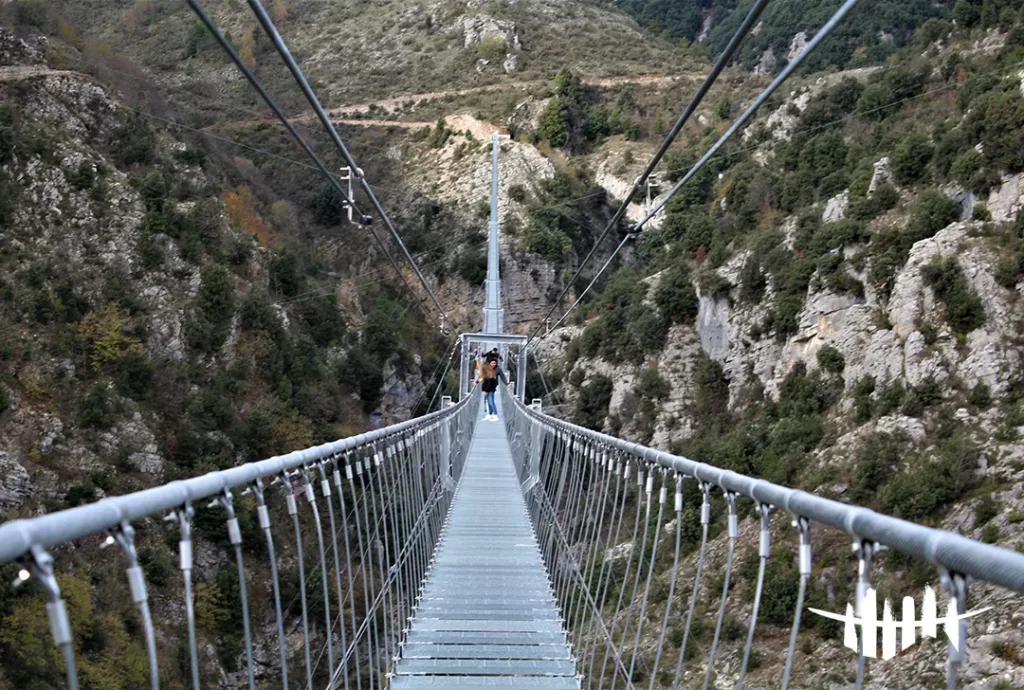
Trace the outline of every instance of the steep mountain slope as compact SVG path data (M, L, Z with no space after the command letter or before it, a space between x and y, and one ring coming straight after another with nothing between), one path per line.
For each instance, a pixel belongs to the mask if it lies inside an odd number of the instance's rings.
M295 54L301 58L327 105L336 106L406 94L549 77L566 63L593 77L670 71L676 54L669 43L643 33L625 14L598 4L562 0L495 2L456 0L416 3L397 1L299 2L279 0L268 4ZM249 101L248 86L241 83L184 3L158 3L148 0L57 3L57 7L77 28L118 49L167 85L173 95L185 100L196 88ZM245 3L231 2L207 8L271 88L285 84L286 76L266 37L262 35Z
M958 2L957 24L939 19L918 29L884 67L804 77L696 180L628 254L574 322L546 339L540 355L559 387L560 412L593 426L729 467L1020 548L1021 490L1021 227L1022 36L1014 4ZM0 474L0 509L12 516L50 510L349 433L371 424L367 413L379 407L389 421L422 411L434 391L451 333L439 338L436 318L420 311L365 234L342 222L339 202L285 137L180 3L56 3L72 25L32 0L4 5L25 41L0 31ZM460 328L478 323L490 129L508 125L515 139L502 145L503 272L508 321L532 329L610 214L610 197L623 193L692 90L695 52L653 39L606 5L580 2L288 3L271 4L330 107L432 90L529 84L529 88L438 95L429 103L393 108L418 123L381 127L395 114L366 106L366 121L341 129ZM129 634L131 615L111 604L118 568L83 560L63 574L93 634L83 640L93 687L136 687L141 650ZM226 687L241 687L230 568L211 546L197 574L206 601L204 667ZM661 171L663 183L678 178L766 80L730 70L697 114ZM0 590L0 641L6 656L0 688L57 687L53 669L29 653L13 655L12 639L44 635L40 597ZM243 6L231 2L211 8L264 78L295 112L305 108ZM1005 615L973 656L974 688L1024 682ZM168 585L174 529L148 524L139 540L167 589L155 583L158 617L180 627L180 603ZM842 682L843 651L832 628L819 627L798 660L813 687ZM808 13L799 29L781 9L767 17L744 62L781 50L819 15ZM848 559L817 559L812 598L833 608L847 597ZM882 56L868 29L841 36L827 66ZM895 559L880 566L888 585L918 590L933 573ZM786 634L780 613L770 624L758 682L770 687L780 671L770 658ZM781 612L792 601L792 553L783 548L771 590ZM731 613L721 682L736 672L745 607ZM918 687L922 670L906 659L872 681L876 687ZM631 83L600 77L689 72L689 78ZM224 530L209 512L200 514L207 546ZM849 545L816 536L815 553L837 553ZM698 615L707 633L715 602L702 596ZM717 523L712 573L725 552ZM723 33L736 13L701 28ZM312 126L305 128L321 152L330 148ZM654 629L664 608L661 599L649 611ZM106 673L121 659L129 666L115 678ZM750 577L737 585L749 602Z
M832 38L805 63L807 69L818 70L830 67L854 67L877 62L906 44L914 30L932 18L949 18L954 4L951 0L941 2L913 1L893 3L862 3L851 12ZM616 5L635 17L640 24L677 40L705 43L710 54L720 53L753 4L752 0L682 0L620 0ZM781 68L806 42L809 36L826 21L837 6L835 2L815 0L802 3L769 3L751 37L741 46L738 61L748 68L755 67L769 73ZM961 19L971 13L971 3L961 1L957 16ZM988 7L985 13L994 18L1002 12L1002 7ZM985 5L1003 5L991 2Z
M741 141L735 141L673 201L657 228L648 229L575 323L548 336L541 359L548 362L564 403L554 408L590 427L673 450L712 464L952 530L1012 549L1024 550L1024 467L1021 463L1021 380L1023 303L1021 141L1024 107L1020 72L1023 34L1017 19L1007 33L942 23L922 27L884 68L808 77L768 108ZM1005 648L1018 640L1013 616L1020 599L979 585L971 594L996 612L972 625L971 659L964 688L1016 688L1024 678L1019 659ZM832 611L848 599L853 566L841 537L819 534L810 597ZM838 630L814 623L797 663L809 687L849 684ZM722 112L704 111L664 170L669 180L678 178L723 129L730 110L751 100L753 90L739 88L722 95ZM936 646L872 669L869 688L930 687L939 682L943 651ZM722 684L735 684L752 592L752 556L740 555L749 565L730 597L733 625L715 673ZM879 591L896 599L937 580L928 564L892 557L875 564ZM777 651L785 645L785 615L765 621L755 687L772 687L781 676ZM774 604L794 605L792 531L778 518L779 570L768 585ZM700 599L695 658L707 653L719 596L712 585ZM624 153L597 152L604 176L622 186L629 180ZM721 531L711 546L711 572L720 577L725 546ZM697 534L688 531L685 588L692 577ZM753 548L757 523L748 515L746 544ZM688 524L696 524L697 495L690 496ZM660 603L649 614L655 629L665 609Z

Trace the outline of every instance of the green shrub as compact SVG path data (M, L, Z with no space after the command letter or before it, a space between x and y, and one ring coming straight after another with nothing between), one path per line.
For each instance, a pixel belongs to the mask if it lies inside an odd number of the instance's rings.
M653 368L647 368L641 372L635 392L639 397L647 399L664 399L670 394L671 389L669 384L657 369Z
M895 473L908 449L909 444L906 436L876 432L863 437L857 447L855 454L855 463L848 495L848 500L853 503L874 503L882 488Z
M965 334L984 325L986 318L985 311L981 301L967 280L954 257L943 258L936 257L931 263L922 266L922 278L933 290L938 298L944 302L947 320L956 333Z
M97 382L89 390L79 407L78 421L80 425L87 428L100 429L107 429L113 424L115 411L112 393L109 386L102 382Z
M982 153L972 147L953 160L950 169L950 176L966 188L977 191L985 181L982 171L985 161Z
M862 196L851 196L846 214L848 218L857 221L865 222L873 219L879 214L879 206L875 196L870 197Z
M855 382L853 389L855 420L860 423L866 422L871 419L873 412L873 405L872 394L875 390L876 384L874 377L870 375L864 375Z
M542 139L546 141L553 147L558 148L564 146L567 140L567 130L569 122L569 109L561 99L555 97L548 104L542 112L538 120L537 135Z
M287 297L294 297L304 289L304 279L300 269L297 255L290 251L285 251L272 257L269 267L269 282L272 290L278 294Z
M189 58L194 56L201 50L215 45L215 39L207 30L201 22L197 21L191 24L186 40L184 51L184 57Z
M65 494L64 501L67 507L73 507L94 502L97 498L96 488L90 485L85 485L77 484L70 487Z
M657 286L654 297L662 316L668 324L691 323L697 318L699 304L689 271L685 264L680 262L673 265L663 273Z
M971 219L975 221L987 222L992 220L991 213L986 205L981 203L978 203L973 206Z
M845 360L841 352L833 346L825 345L817 352L817 360L821 369L827 372L837 374L841 374L845 366Z
M351 350L338 368L338 381L358 394L363 403L364 412L372 412L381 400L381 391L384 381L380 366L376 363L377 357L371 356L360 350Z
M116 370L114 374L116 387L121 393L137 400L143 399L150 393L154 370L153 364L142 351L130 351L115 362Z
M479 41L477 48L478 54L485 59L491 60L500 58L504 56L507 50L507 45L505 39L500 36L489 36Z
M767 623L780 626L791 624L799 587L799 575L794 566L794 558L787 547L776 547L766 564L760 615L762 620Z
M141 232L138 244L138 249L142 265L147 270L154 270L162 266L164 259L163 249L157 239L155 233L145 228ZM144 226L148 225L144 218Z
M780 388L777 409L780 417L798 417L822 413L828 410L837 400L842 388L842 381L825 381L819 372L807 373L806 366L802 361L798 361L784 380Z
M597 375L591 378L590 382L580 388L579 397L576 404L576 418L579 424L591 429L600 430L603 426L611 399L613 390L613 381L605 375Z
M469 249L461 253L458 260L458 266L457 271L460 277L472 285L480 285L486 280L487 272L487 255L485 251L478 249Z
M544 219L532 214L523 236L525 247L528 251L534 252L550 260L564 260L572 251L572 239L557 225L546 223Z
M994 544L1000 539L1000 530L997 524L989 523L982 528L980 538L982 542L989 544Z
M379 300L369 312L363 334L363 344L365 352L381 364L388 359L398 346L400 331L404 310L400 304L389 300Z
M15 9L17 22L22 25L33 27L44 33L48 33L51 29L51 20L45 4L36 0L17 0L15 3Z
M114 152L113 156L116 162L123 166L152 163L156 155L156 134L141 114L133 113L127 116L126 120L112 140L114 144Z
M295 308L299 322L303 324L307 333L318 346L325 347L338 343L345 331L345 325L341 315L336 295L312 295L298 303Z
M67 180L72 186L79 190L84 190L91 189L96 180L95 171L92 163L87 160L83 160L75 171L70 173L66 173Z
M991 405L992 399L989 387L984 382L980 382L973 387L968 396L968 403L974 407L982 410L986 409Z
M751 254L744 263L740 272L739 299L750 304L759 304L763 298L767 287L767 279L762 271L760 259L755 254Z
M522 184L512 184L508 190L508 196L514 201L521 203L525 202L527 198L527 190Z
M896 206L900 198L899 193L894 186L885 181L877 186L872 197L876 203L879 209L883 211L888 210Z
M906 395L906 389L901 381L893 381L877 395L877 409L876 411L879 416L886 416L899 409Z
M705 213L695 210L682 211L676 210L671 203L669 210L660 229L665 241L671 243L678 243L687 256L691 257L702 247L706 250L710 248L715 238L716 232L716 227L713 220Z
M427 141L428 147L437 149L444 147L453 132L447 125L443 117L439 117Z
M939 231L957 220L959 213L958 203L935 189L927 189L920 194L913 208L909 228L916 238L915 241L932 236Z
M928 164L934 153L934 149L926 135L915 130L911 130L897 145L891 159L892 171L894 178L898 183L906 185L913 184L925 178L928 168Z
M728 383L721 365L700 350L694 369L694 411L698 419L709 419L723 415L728 411L729 395Z
M974 507L974 526L978 527L986 524L1000 513L1002 509L999 503L995 500L991 494L984 494L977 502Z
M956 0L953 9L953 17L957 24L970 28L978 23L981 17L981 3L970 0Z

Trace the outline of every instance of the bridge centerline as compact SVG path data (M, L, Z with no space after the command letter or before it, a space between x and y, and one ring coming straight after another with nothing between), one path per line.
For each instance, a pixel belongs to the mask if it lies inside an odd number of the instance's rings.
M562 619L513 463L511 449L502 424L482 420L475 428L466 462L430 566L397 666L392 688L407 690L452 686L451 681L459 680L457 687L494 687L497 681L504 687L527 687L539 690L562 690L579 687L574 657L568 645Z

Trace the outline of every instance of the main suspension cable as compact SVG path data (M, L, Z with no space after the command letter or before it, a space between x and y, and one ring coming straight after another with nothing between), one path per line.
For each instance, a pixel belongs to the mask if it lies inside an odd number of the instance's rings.
M721 55L688 104L665 137L657 152L652 157L643 171L636 179L617 210L595 242L545 316L541 319L541 323L549 319L561 301L568 293L585 266L589 263L603 241L622 219L633 196L642 188L696 109L733 56L740 43L752 29L769 0L757 0ZM536 330L530 337L527 344L538 334Z
M275 101L264 88L256 76L241 59L231 43L225 38L211 18L199 4L198 0L187 0L190 7L207 29L215 38L246 78L267 104L275 113L291 135L341 196L345 204L352 208L358 214L361 223L365 225L381 251L388 259L396 272L411 292L415 295L415 291L392 254L388 251L380 237L369 224L371 218L361 212L338 180L327 168L321 159L298 132ZM424 281L424 285L440 310L440 305ZM413 264L414 269L419 277L424 280L418 268ZM443 320L448 320L446 313L441 309ZM354 174L356 170L354 162L350 162ZM372 200L379 208L379 202L372 196ZM350 161L350 155L346 160Z
M667 204L687 182L689 182L722 147L756 112L763 103L787 80L806 58L831 32L859 0L846 0L843 4L807 44L798 56L791 61L786 67L730 127L705 153L674 186L665 197L655 204L641 220L632 226L630 234L626 235L626 239L635 236L648 222L662 211ZM582 297L591 289L625 244L625 239L615 250L598 273L590 282L581 295L548 332L540 338L547 337L557 325L562 323L581 301ZM564 290L542 321L546 321L564 295ZM578 269L565 290L575 281L579 274ZM591 256L597 248L596 242L591 251ZM530 341L536 336L536 330Z
M444 321L455 330L454 325L402 240L397 230L373 191L361 170L351 155L299 66L295 60L269 15L258 0L248 0L248 4L259 22L274 44L275 48L280 55L340 153L350 168L352 176L358 180L360 186L377 213L398 245L422 286L436 307Z

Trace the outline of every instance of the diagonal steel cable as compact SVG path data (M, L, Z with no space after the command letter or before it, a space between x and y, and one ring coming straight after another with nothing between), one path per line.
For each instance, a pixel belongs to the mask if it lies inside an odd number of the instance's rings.
M301 69L295 60L271 18L258 0L247 0L258 21L272 41L276 50L282 58L341 155L351 169L352 176L358 179L360 187L398 245L417 278L439 312L443 321L455 330L454 326L416 262L408 250L391 220L377 198L361 170L348 150Z
M558 305L569 291L584 268L594 256L603 241L621 221L633 196L643 187L646 182L721 73L731 60L740 43L754 27L756 22L769 0L756 0L743 21L712 68L670 130L666 135L659 148L624 198L619 207L593 245L549 310L539 322L543 324L554 312ZM527 347L537 334L536 329L528 340Z
M689 182L739 129L744 126L766 100L787 80L806 58L832 31L859 0L846 0L840 7L807 44L802 50L740 116L673 187L664 198L652 206L641 220L634 224L626 238L639 231L666 206L685 184ZM625 244L625 238L608 259L602 269L589 283L581 295L590 290ZM581 300L578 298L556 323L561 324ZM542 323L548 319L561 299L561 295L554 306L544 318ZM544 339L553 332L553 328L539 338ZM569 284L580 274L578 270ZM535 331L528 344L537 336ZM596 251L596 247L591 251L591 255Z

